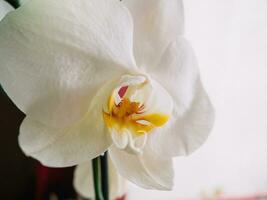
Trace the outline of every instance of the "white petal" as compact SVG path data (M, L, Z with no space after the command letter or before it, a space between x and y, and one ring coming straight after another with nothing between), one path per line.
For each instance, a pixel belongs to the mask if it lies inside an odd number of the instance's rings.
M125 86L129 86L141 84L145 82L146 81L146 77L142 75L123 75L120 80L120 84L119 82L120 87Z
M210 132L214 122L214 111L209 99L199 80L198 85L196 89L196 93L194 99L190 108L183 116L179 117L173 117L167 125L157 129L149 135L147 143L147 148L156 154L160 156L175 156L186 155L191 153L198 148L204 143L208 136Z
M175 39L178 35L183 33L184 25L183 7L182 0L123 0L124 4L130 11L133 17L134 21L134 51L137 62L139 66L149 67L153 67L169 43Z
M110 130L111 137L113 142L118 148L122 149L126 148L126 145L127 147L129 141L128 134L123 132L118 132L115 130Z
M66 0L62 1L46 0L34 0L27 3L17 10L6 17L0 24L0 80L3 87L10 97L21 110L27 114L31 113L37 119L42 122L56 127L61 126L65 126L78 119L83 115L93 95L100 86L105 83L108 79L134 69L135 64L133 59L132 46L133 23L128 11L121 3L111 0L92 0L88 1L78 0ZM62 116L68 116L68 118L64 117L64 121Z
M189 109L195 94L195 89L197 86L197 81L199 76L198 67L194 52L190 45L183 37L179 37L169 45L162 57L157 67L150 71L151 76L159 82L168 92L172 97L174 101L174 107L175 115L181 116L185 111Z
M88 119L90 121L84 121L75 126L69 128L65 130L51 128L42 124L37 121L32 120L26 117L21 126L19 138L19 142L20 146L26 155L28 155L40 161L43 165L53 167L63 167L72 166L88 160L92 159L96 157L102 153L108 148L111 143L108 138L108 134L100 122Z
M85 163L77 166L75 170L74 177L74 186L76 190L79 194L85 198L95 199L94 196L94 186L93 179L92 164L91 162L87 162ZM126 188L127 184L126 180L119 175L113 165L112 162L109 162L109 174L110 198L111 200L115 200L115 199L123 196L127 192Z
M75 165L92 159L104 152L109 147L112 142L110 138L110 134L105 127L102 115L103 105L106 104L106 100L110 94L111 88L113 88L116 81L107 83L103 88L97 92L85 114L81 120L67 127L59 128L50 127L30 117L30 115L26 117L22 124L20 129L19 142L20 146L25 153L30 156L37 159L45 165L53 167L63 167Z
M109 150L111 158L115 167L122 176L127 179L139 186L147 189L170 190L173 185L173 176L172 160L171 158L157 157L145 151L143 155L138 155L130 154L125 151L120 150L114 146L111 146Z
M144 134L140 136L136 136L132 134L129 130L125 129L124 128L123 132L119 132L115 130L110 130L111 137L114 145L119 149L127 151L128 153L135 154L141 154L143 153L143 149L146 143L147 138L147 134Z
M0 21L4 18L7 13L15 9L10 5L10 4L3 0L0 0Z
M142 135L137 136L132 134L130 131L128 131L124 134L127 134L128 138L128 143L125 149L124 149L127 153L139 155L137 154L143 154L143 150L145 146L147 139L147 134L145 133ZM116 146L117 148L119 147L117 146Z
M169 93L168 93L164 87L156 81L151 79L150 81L151 83L152 89L152 93L151 91L150 96L145 103L145 108L146 106L145 112L146 110L145 115L146 115L150 113L159 113L168 115L172 115L171 114L173 110L173 102L172 98Z
M138 154L141 153L141 154L143 153L143 149L145 146L147 139L147 134L143 134L143 135L137 137L131 138L130 142L129 143L129 147L125 150L128 151L130 153Z

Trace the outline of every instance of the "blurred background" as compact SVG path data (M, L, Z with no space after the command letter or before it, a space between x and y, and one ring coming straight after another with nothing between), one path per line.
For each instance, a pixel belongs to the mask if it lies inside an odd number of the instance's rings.
M220 199L243 200L267 199L267 56L267 0L184 0L186 25L185 34L194 48L199 61L200 70L204 84L216 109L216 122L211 135L206 144L189 157L175 159L175 166L176 175L174 191L169 192L147 191L130 184L127 199L132 200L146 199L151 200L172 200L195 199L216 200ZM0 141L1 157L0 183L1 199L32 199L37 190L44 196L48 191L53 191L60 195L62 199L75 196L71 186L65 183L71 183L72 173L72 168L57 172L44 168L34 161L24 156L19 148L17 143L18 127L24 116L8 99L5 94L1 91L0 102L0 129L2 136ZM63 173L66 180L62 181L62 177L54 175ZM64 196L61 191L70 192ZM52 184L45 184L50 180Z

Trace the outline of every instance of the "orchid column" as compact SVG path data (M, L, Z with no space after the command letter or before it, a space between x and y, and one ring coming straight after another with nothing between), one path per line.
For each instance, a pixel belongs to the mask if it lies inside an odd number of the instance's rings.
M207 95L201 83L194 53L188 42L183 36L183 9L181 0L125 0L121 2L116 0L56 0L32 0L27 3L4 19L0 25L0 80L5 90L16 104L27 116L21 125L19 143L25 154L37 159L47 166L58 167L72 166L90 161L108 151L114 167L121 176L142 187L149 189L170 190L173 185L172 157L189 154L199 147L207 138L213 123L213 110Z

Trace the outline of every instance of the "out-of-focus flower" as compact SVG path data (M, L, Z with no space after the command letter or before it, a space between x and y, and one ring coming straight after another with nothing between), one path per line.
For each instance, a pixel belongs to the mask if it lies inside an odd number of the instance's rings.
M0 21L4 18L7 13L15 9L7 2L3 0L0 0Z
M30 0L19 0L20 5L22 5L28 1Z
M76 190L82 197L91 199L95 199L94 195L94 185L93 178L92 163L88 162L85 163L80 165L76 167L74 175L74 186ZM127 190L126 186L127 184L126 180L119 175L113 165L112 162L109 162L109 170L108 168L109 174L110 199L113 200L120 198L124 195L126 194Z
M178 0L125 0L121 2L116 0L44 0L32 0L27 3L4 19L0 24L0 80L5 90L17 106L27 115L20 128L19 143L25 153L41 161L44 165L56 167L72 166L92 159L108 150L114 166L123 177L144 188L164 190L172 189L173 182L172 157L191 153L205 141L213 124L213 109L201 83L194 53L188 42L183 37L183 15L182 2Z

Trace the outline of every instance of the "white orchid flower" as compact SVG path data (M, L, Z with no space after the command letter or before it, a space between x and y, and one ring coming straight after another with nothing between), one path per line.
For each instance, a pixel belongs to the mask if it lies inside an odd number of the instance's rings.
M95 199L94 188L93 176L92 163L88 162L86 162L76 167L74 175L74 187L76 190L82 197L90 199ZM125 195L127 191L127 181L122 177L118 174L112 163L113 162L109 162L109 170L108 168L109 173L110 199L113 200L123 197L123 195Z
M0 0L0 21L4 18L6 14L15 9L7 2L3 0Z
M189 44L183 37L183 15L182 2L178 0L101 0L32 0L6 17L0 24L0 80L3 87L13 101L26 115L20 129L19 143L25 154L37 159L47 166L58 167L72 166L95 158L107 150L115 167L123 177L142 187L149 189L170 190L173 185L172 157L191 153L205 141L213 124L213 110L207 95L201 84L195 56Z

